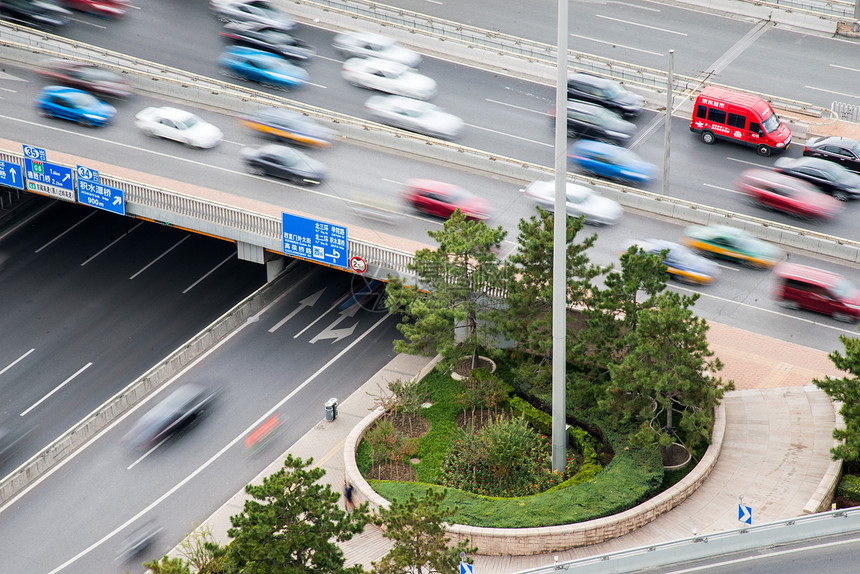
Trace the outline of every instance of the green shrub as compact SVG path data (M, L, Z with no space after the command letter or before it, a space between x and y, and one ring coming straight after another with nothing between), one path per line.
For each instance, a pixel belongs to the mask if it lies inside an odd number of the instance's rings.
M854 502L860 502L860 477L848 474L847 475L843 475L837 488L837 495L849 499Z

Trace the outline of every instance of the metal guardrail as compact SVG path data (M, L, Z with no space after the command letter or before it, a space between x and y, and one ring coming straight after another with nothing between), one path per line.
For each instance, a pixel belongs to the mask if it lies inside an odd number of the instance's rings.
M857 123L860 123L860 105L857 105L840 102L832 102L832 109L839 119L845 120Z
M860 509L854 508L810 515L732 530L688 538L568 561L521 571L516 574L547 574L565 571L581 574L617 574L643 571L652 568L674 565L707 557L756 549L764 547L810 539L856 532L860 532Z
M799 12L814 16L836 18L850 20L855 20L855 3L844 0L779 0L772 2L757 0L739 0L739 1L757 5L770 7L776 9Z

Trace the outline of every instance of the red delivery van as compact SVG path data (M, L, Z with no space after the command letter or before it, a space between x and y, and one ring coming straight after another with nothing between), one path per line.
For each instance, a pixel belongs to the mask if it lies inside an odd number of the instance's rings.
M700 134L703 141L708 144L713 144L718 138L753 147L761 156L768 156L772 153L782 151L788 148L791 138L791 131L780 120L769 104L759 97L716 86L708 86L698 95L689 130Z

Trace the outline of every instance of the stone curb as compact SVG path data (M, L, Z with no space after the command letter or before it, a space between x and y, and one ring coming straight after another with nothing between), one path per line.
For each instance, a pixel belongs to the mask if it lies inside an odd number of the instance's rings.
M803 514L813 514L830 510L830 506L835 494L841 478L842 468L843 463L841 459L835 460L831 460L818 486L809 500L802 510ZM835 428L842 430L846 429L844 421L840 413L842 403L835 401L831 401L834 410L835 420ZM841 445L841 441L833 439L833 446Z
M648 523L683 502L704 483L716 464L722 447L726 426L725 406L721 404L716 408L712 442L702 459L691 472L674 486L635 507L616 515L574 524L536 528L486 528L455 524L449 526L447 530L453 544L463 541L478 547L478 553L482 555L530 555L565 550L575 547L600 543L616 538ZM344 447L344 467L347 478L374 510L389 505L388 501L373 490L359 471L355 459L355 451L361 439L372 424L384 411L380 406L363 419L348 435ZM433 369L438 356L421 377Z

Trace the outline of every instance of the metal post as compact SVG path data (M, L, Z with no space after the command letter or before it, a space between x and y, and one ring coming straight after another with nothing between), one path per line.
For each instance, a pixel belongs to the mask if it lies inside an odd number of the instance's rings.
M566 467L567 434L566 429L566 292L566 229L567 225L566 202L567 143L567 76L568 44L568 0L558 0L556 113L555 124L555 181L552 308L553 323L552 328L553 343L552 376L552 470L563 473Z
M664 139L664 150L662 188L663 195L669 195L670 159L670 146L671 124L673 108L673 58L674 50L669 50L668 55L668 68L666 94L667 95L666 106L666 113Z

